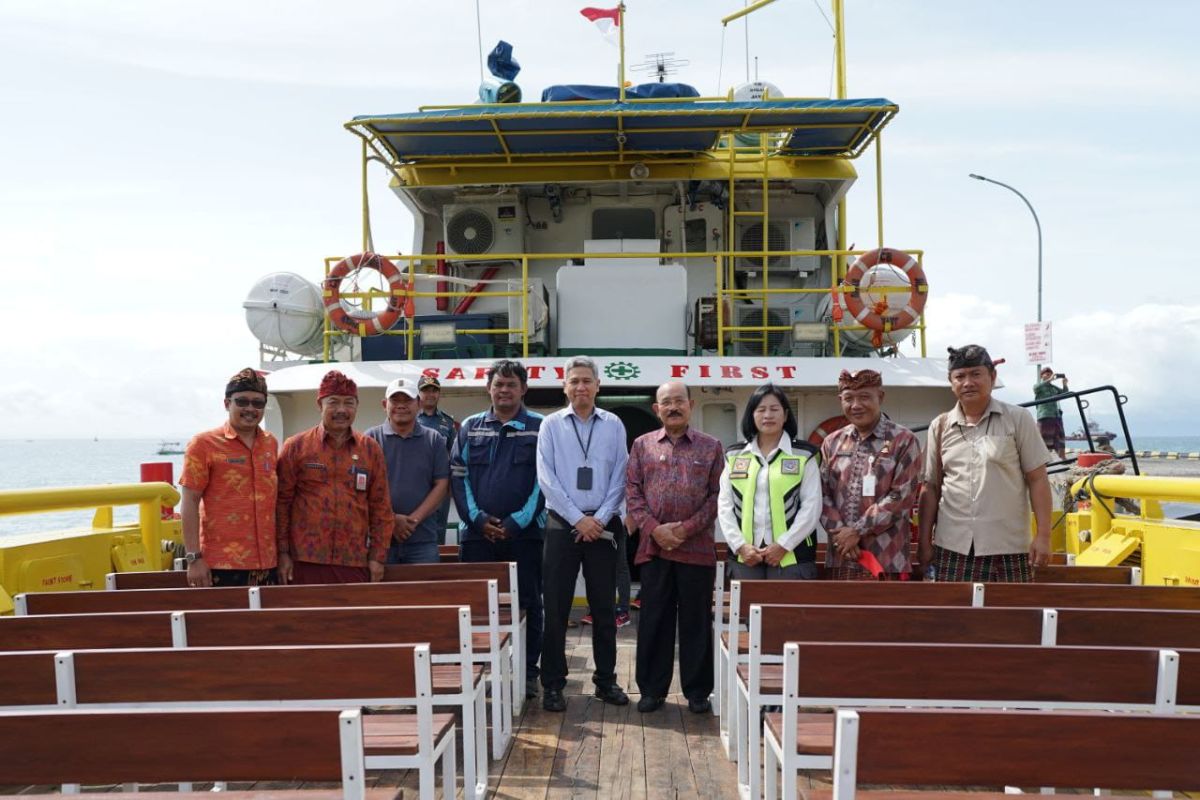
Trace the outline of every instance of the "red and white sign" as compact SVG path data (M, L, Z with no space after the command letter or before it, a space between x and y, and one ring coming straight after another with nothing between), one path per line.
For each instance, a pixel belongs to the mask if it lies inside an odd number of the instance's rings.
M1052 347L1052 338L1051 321L1028 323L1024 326L1025 340L1026 364L1044 364L1053 362Z

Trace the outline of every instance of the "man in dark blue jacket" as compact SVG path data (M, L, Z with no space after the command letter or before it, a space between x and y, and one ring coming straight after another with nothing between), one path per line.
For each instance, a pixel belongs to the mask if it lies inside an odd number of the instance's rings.
M518 572L518 604L526 614L526 697L536 697L543 630L542 559L545 502L537 481L536 447L542 416L525 408L522 402L527 390L527 371L518 361L498 360L486 372L487 388L492 404L490 409L464 419L451 457L451 487L459 518L460 558L465 562L516 561Z

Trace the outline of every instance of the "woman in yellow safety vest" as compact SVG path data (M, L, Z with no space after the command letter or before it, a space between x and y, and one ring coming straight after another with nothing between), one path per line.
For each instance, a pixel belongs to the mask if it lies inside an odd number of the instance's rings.
M733 570L733 579L816 579L816 532L822 505L817 449L806 442L797 440L797 423L789 401L782 390L771 383L758 388L748 401L740 424L744 440L727 451L725 469L721 476L718 503L718 522L731 554L736 554Z

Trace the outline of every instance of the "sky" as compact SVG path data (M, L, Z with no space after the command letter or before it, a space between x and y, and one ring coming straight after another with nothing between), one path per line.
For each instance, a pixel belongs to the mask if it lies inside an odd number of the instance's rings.
M323 257L360 250L358 140L341 127L351 116L473 100L480 75L473 1L328 3L323 0L208 0L205 4L143 0L0 0L0 314L8 330L0 355L0 438L123 436L179 438L220 421L220 386L236 369L257 363L257 345L245 325L241 303L258 277L279 270L320 278ZM1036 318L1036 232L1030 214L1016 194L966 177L973 171L1018 187L1036 207L1044 233L1044 318L1054 322L1055 368L1070 375L1073 388L1111 383L1123 391L1135 435L1200 434L1200 299L1189 245L1198 215L1200 100L1200 4L1189 2L846 0L849 96L887 98L901 109L883 134L884 243L926 251L930 356L974 340L1006 360L1004 400L1026 400L1034 367L1023 364L1022 325ZM617 55L569 1L479 0L484 48L502 38L513 43L527 99L550 83L613 83ZM666 50L690 62L677 77L709 95L746 79L746 28L718 22L744 0L627 0L629 62ZM749 38L758 73L792 96L830 96L833 38L819 6L810 0L779 0L750 17ZM411 249L411 225L381 171L371 177L375 242L382 252ZM877 246L874 155L856 161L861 178L850 194L849 239L860 247Z

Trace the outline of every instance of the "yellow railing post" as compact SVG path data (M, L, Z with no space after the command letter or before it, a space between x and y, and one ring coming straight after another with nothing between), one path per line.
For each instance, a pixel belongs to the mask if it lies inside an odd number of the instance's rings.
M529 260L527 255L522 257L522 282L521 307L522 321L521 325L522 333L522 358L528 358L529 354L529 339L528 310L528 272Z

